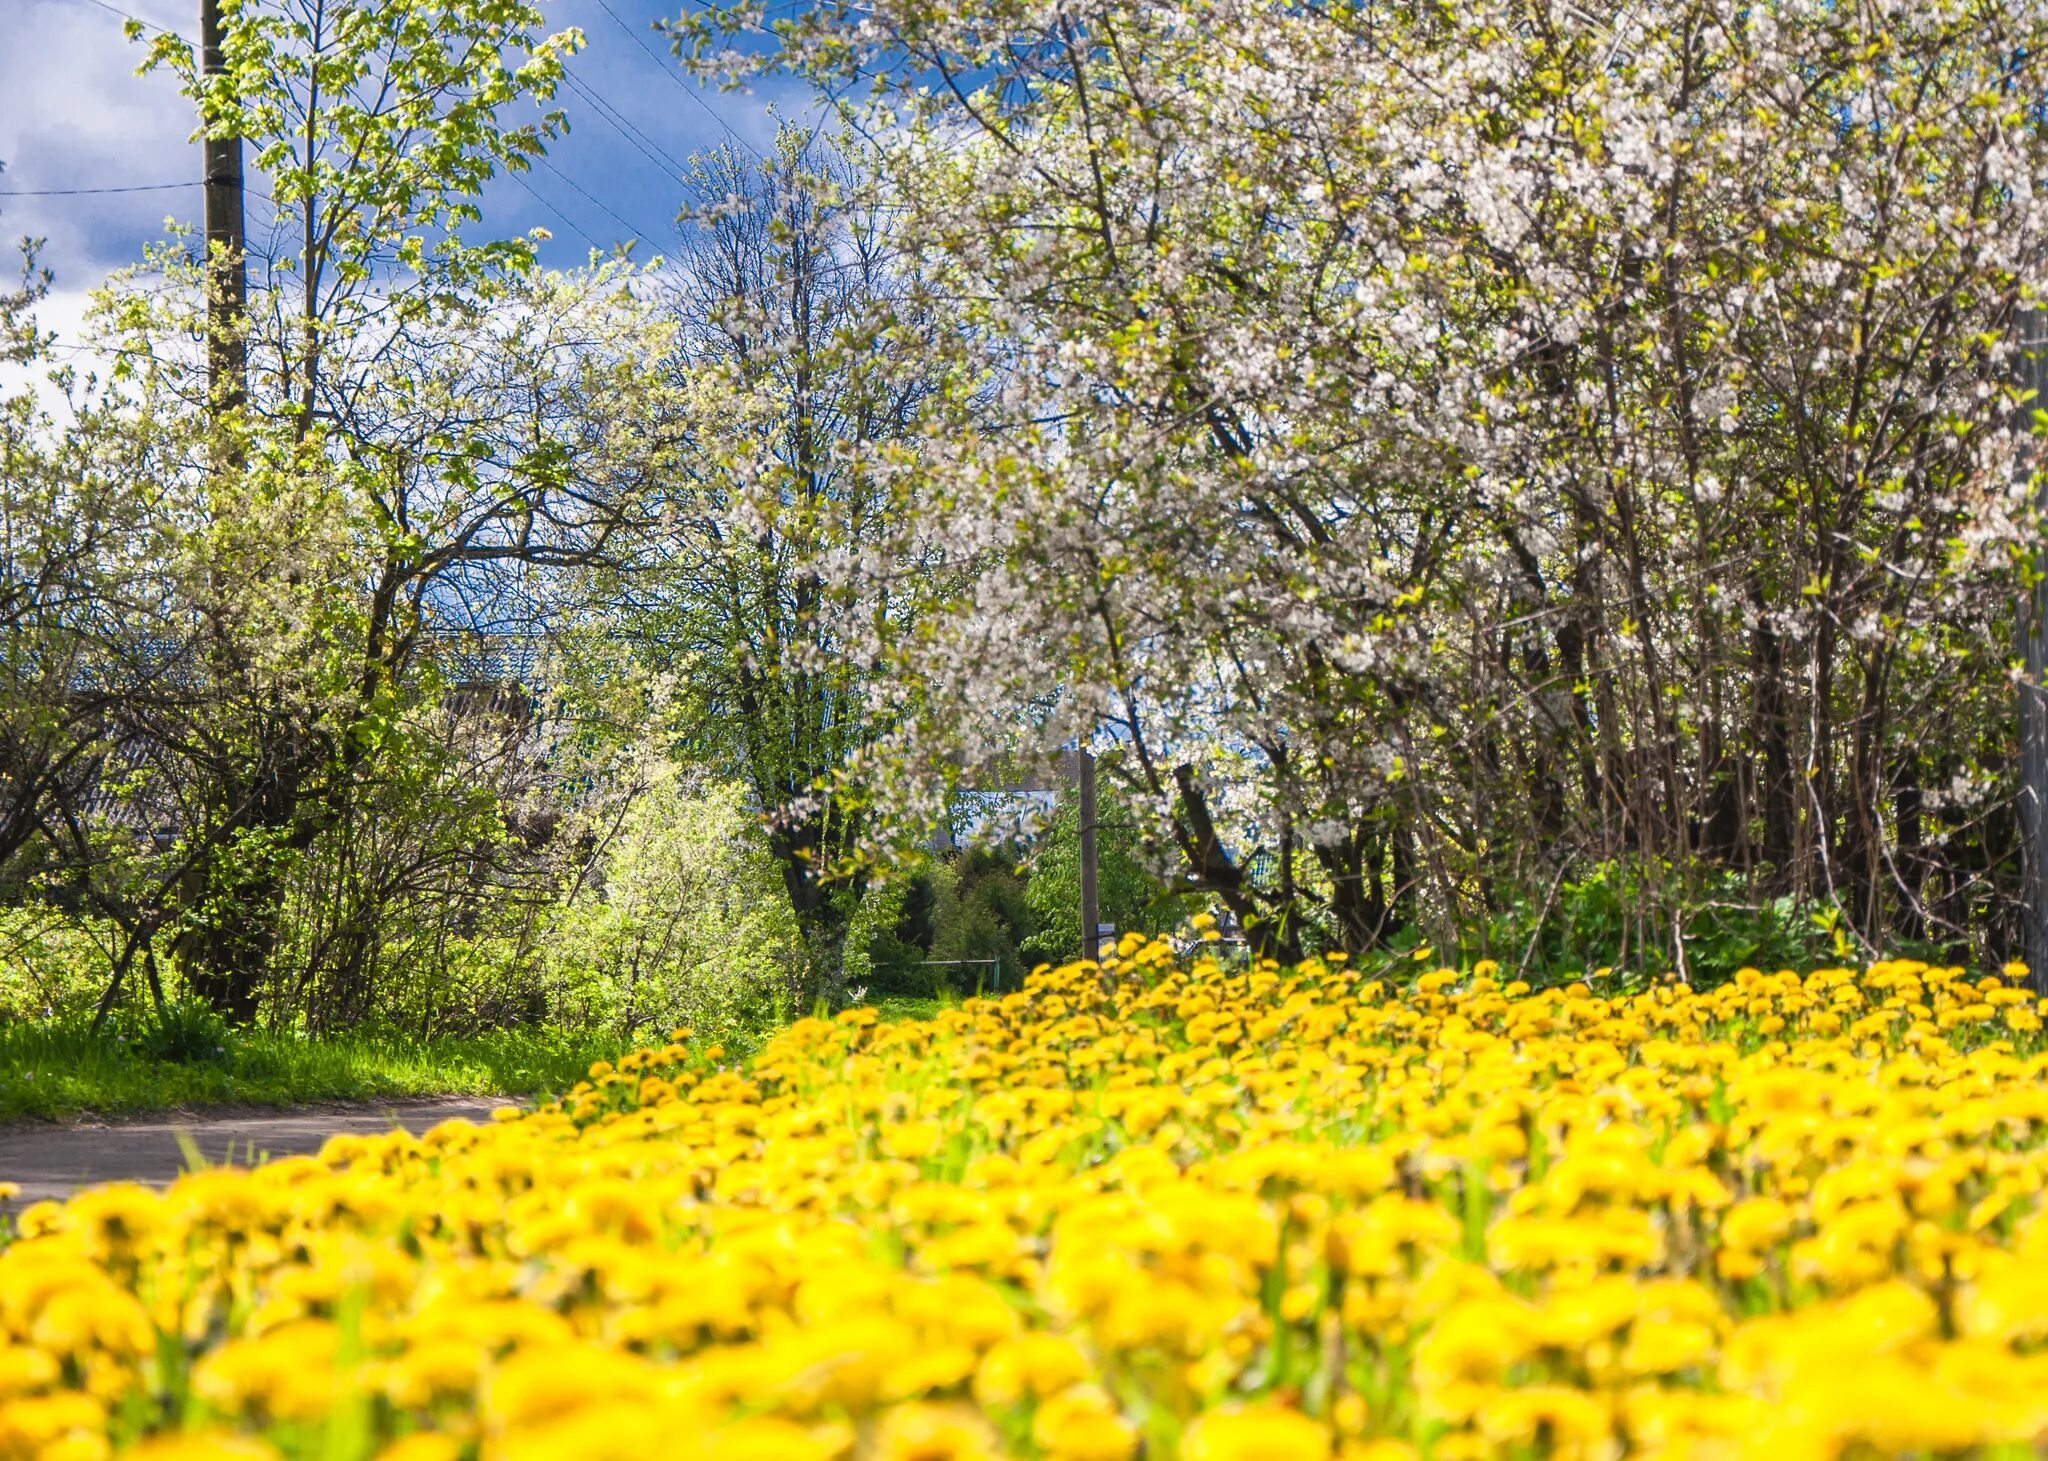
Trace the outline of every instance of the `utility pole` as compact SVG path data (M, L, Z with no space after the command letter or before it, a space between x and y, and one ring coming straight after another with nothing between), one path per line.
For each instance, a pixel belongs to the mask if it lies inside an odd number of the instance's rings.
M209 130L204 142L204 232L207 255L208 386L211 409L218 417L237 410L245 403L247 386L244 179L241 138L234 136L216 138ZM201 0L202 75L207 84L224 75L222 0Z
M2019 688L2019 809L2023 848L2024 955L2035 994L2048 996L2048 682L2048 580L2042 577L2048 561L2038 545L2028 561L2034 580L2018 615L2024 676ZM2048 319L2039 308L2021 308L2014 318L2021 353L2016 373L2023 390L2036 393L2019 408L2021 430L2030 430L2034 410L2048 408ZM2022 451L2019 471L2036 476L2034 503L2038 523L2048 522L2048 472L2041 471L2037 452L2030 449Z
M243 162L240 136L216 138L207 122L206 93L226 79L222 0L200 0L201 123L203 130L203 232L206 255L207 415L215 430L210 445L212 515L220 510L217 504L233 501L233 482L244 460L237 433L224 426L247 400L246 293ZM227 951L217 927L190 923L173 938L173 954L197 992L218 1010L241 1016L234 956ZM193 909L206 901L213 860L198 856L187 865L180 882L182 905ZM206 640L206 661L219 673L232 674L239 658L219 615L212 615L212 632ZM218 604L219 569L209 577L210 599Z
M1092 960L1100 958L1099 930L1096 773L1094 759L1090 751L1083 747L1079 752L1079 823L1081 919L1083 936L1082 958Z

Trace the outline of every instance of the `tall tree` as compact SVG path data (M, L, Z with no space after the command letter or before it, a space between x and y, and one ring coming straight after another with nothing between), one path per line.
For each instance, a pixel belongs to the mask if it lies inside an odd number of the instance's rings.
M1224 0L1018 8L887 0L815 6L776 23L783 64L836 87L871 138L899 241L964 321L935 342L956 367L1000 372L1005 388L948 420L920 453L952 542L992 549L1002 567L898 662L926 680L931 743L972 759L991 703L1052 744L1087 734L1125 745L1126 784L1194 875L1282 955L1310 940L1361 949L1425 924L1440 935L1549 905L1545 890L1624 862L1640 872L1631 956L1683 963L1684 909L1736 879L1747 894L1827 901L1866 937L1979 927L2011 882L2010 713L2003 677L2025 504L2010 491L2018 434L2004 386L2011 310L2041 285L2048 18L2017 0L1870 8L1675 0L1617 10L1498 0L1449 8ZM678 22L707 65L733 62L723 40L764 17L745 4Z
M648 585L632 594L619 626L652 662L687 682L696 711L685 719L691 754L747 786L770 827L770 845L807 950L801 999L840 999L847 928L866 885L861 761L889 722L878 710L874 663L855 653L878 623L907 633L931 590L915 502L904 498L892 454L909 438L935 389L917 333L928 327L909 305L905 268L876 212L852 195L853 165L826 137L791 125L765 160L725 147L695 160L686 212L696 230L662 280L661 298L679 330L672 363L680 398L680 453L664 490Z
M219 426L237 445L192 476L189 605L205 628L203 713L146 731L149 743L177 761L190 792L178 822L187 864L177 900L178 950L196 987L233 1019L252 1019L276 941L284 881L293 862L352 814L358 792L406 749L407 708L429 690L436 640L512 605L533 574L589 564L608 552L645 475L610 445L627 437L649 378L635 364L650 349L624 278L611 270L562 281L538 270L534 238L474 239L481 190L500 171L525 169L563 125L547 106L578 33L543 34L538 6L494 0L417 0L367 6L320 0L243 0L223 5L220 71L204 70L179 37L158 34L148 63L173 68L198 103L206 133L246 138L278 210L268 243L253 244L246 406ZM172 348L192 294L192 271L172 266L155 296L129 292L116 312L125 368L155 412L165 418L205 396L191 362Z

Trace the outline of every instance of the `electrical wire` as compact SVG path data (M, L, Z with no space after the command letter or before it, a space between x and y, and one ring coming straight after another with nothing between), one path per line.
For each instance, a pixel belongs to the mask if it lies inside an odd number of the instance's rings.
M83 0L83 2L141 26L145 29L172 36L182 41L186 39L181 33L142 19L104 0Z
M571 75L566 78L593 106L601 118L654 164L680 177L687 169L590 85ZM174 190L204 184L202 180L66 189L0 189L0 198L47 198L120 195ZM605 0L597 2L651 60L742 145L761 155L658 57ZM610 218L630 239L642 236L616 212L543 155L538 161L586 201ZM594 250L602 247L592 235L532 186L519 170L507 170L524 190ZM81 1L146 29L184 39L179 33L149 21L104 0ZM269 195L250 187L249 194L269 200Z
M593 87L565 68L563 75L566 82L594 108L601 119L653 164L667 173L680 177L688 171L687 166L631 121L629 117Z
M521 170L507 169L507 175L570 230L584 239L591 249L601 251L602 247L593 237L558 208L528 182Z
M545 155L537 155L536 160L551 173L566 184L593 206L597 208L617 224L627 238L636 239L642 236L640 230L635 229L607 205L585 189L571 177L553 164Z
M680 162L633 124L631 120L599 94L578 80L574 74L565 70L564 77L575 91L589 102L599 118L671 181L678 181L687 176L688 166ZM680 242L688 242L674 218L663 220L668 234Z
M608 0L594 1L654 64L666 76L687 96L747 151L764 163L769 159L701 96L698 89L685 80L673 66L655 53L638 32L614 10Z
M167 191L206 186L205 179L196 178L155 184L36 190L0 190L0 198L14 197L39 199L69 197L120 195ZM278 206L274 197L261 188L245 183L242 189L246 196Z
M107 195L163 191L194 186L203 186L203 179L155 184L36 190L0 190L0 197L40 198Z

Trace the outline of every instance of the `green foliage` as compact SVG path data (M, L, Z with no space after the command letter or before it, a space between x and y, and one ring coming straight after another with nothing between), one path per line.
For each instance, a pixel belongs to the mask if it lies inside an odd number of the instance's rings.
M242 139L286 228L251 230L247 314L237 314L239 261L195 257L189 234L176 237L103 293L97 324L122 387L52 436L61 477L105 478L144 532L107 513L102 586L70 594L99 608L58 622L129 621L117 644L138 663L127 677L64 668L57 684L105 689L63 751L74 766L113 768L107 785L60 786L68 815L31 819L58 846L72 896L118 921L124 950L156 945L230 1021L328 1030L384 1019L427 1032L499 1025L550 1015L533 936L559 868L521 823L540 775L521 688L502 672L498 620L462 606L497 602L600 556L646 478L647 436L623 427L656 390L646 362L666 348L618 265L553 276L538 269L535 237L491 238L475 227L491 179L527 168L565 124L548 106L579 33L545 34L533 0L440 0L344 7L303 0L228 0L220 70L203 75L186 39L158 31L144 61L178 76L210 136ZM0 688L19 665L58 661L45 651L0 664ZM204 334L208 351L163 348ZM0 860L16 850L0 816ZM632 435L630 467L613 449Z
M567 894L543 939L559 1019L583 1027L647 1034L686 1024L703 1036L741 1049L755 1044L794 998L794 976L800 960L800 936L758 818L739 785L700 782L671 761L649 760L600 858Z
M1198 896L1177 892L1153 873L1143 857L1139 827L1127 808L1106 798L1098 803L1097 850L1098 863L1097 892L1101 919L1121 932L1160 933L1178 926L1202 904ZM1062 794L1033 859L1026 899L1039 928L1019 946L1028 965L1063 962L1082 956L1083 934L1080 924L1080 834L1078 796Z
M129 1047L145 1060L168 1065L187 1065L223 1062L228 1057L229 1031L222 1017L205 1001L187 994L167 1003L163 1009L141 1020L139 1033Z
M38 901L0 907L0 1027L33 1021L66 1022L89 1016L106 983L112 966L107 951L117 932L104 921L82 918Z
M512 820L529 821L535 800L516 738L502 713L469 710L430 682L406 709L387 718L376 774L357 785L352 816L328 824L284 876L282 931L264 993L275 1022L323 1032L379 1021L426 1034L458 1034L551 1018L534 937L538 926L535 892L550 881L556 868L515 833Z
M1597 864L1584 876L1558 882L1549 890L1517 894L1503 914L1449 948L1436 948L1417 968L1495 959L1507 975L1542 987L1600 974L1630 981L1677 972L1696 985L1721 983L1745 966L1771 971L1867 962L1868 952L1857 944L1839 907L1823 899L1763 894L1738 875L1702 867L1684 870L1629 858ZM1885 953L1942 962L1958 951L1928 941L1894 936ZM1413 930L1386 951L1397 963L1407 960L1422 936ZM1684 931L1681 944L1672 939L1673 923Z
M616 1035L538 1030L505 1031L457 1039L420 1040L389 1032L353 1032L314 1040L260 1031L226 1030L223 1054L210 1062L165 1063L135 1049L136 1041L111 1028L95 1038L81 1021L58 1024L15 1024L0 1028L0 1120L151 1111L233 1103L282 1107L318 1101L354 1101L438 1095L543 1096L565 1090L583 1076L593 1059L616 1059L630 1044Z
M547 103L560 84L567 58L583 44L580 30L543 35L541 8L524 0L429 0L425 3L330 6L295 0L229 0L220 74L202 77L191 42L169 31L156 32L144 68L170 68L198 104L206 134L248 138L281 216L296 224L301 253L292 260L310 297L331 314L343 300L349 315L374 296L408 320L449 304L449 293L488 287L503 275L532 268L534 246L526 239L470 243L461 229L480 218L477 202L490 180L504 170L525 171L566 125L558 110L529 119L512 115L521 103ZM388 283L391 263L415 275L422 288L393 291Z
M1014 989L1033 966L1077 958L1080 951L1078 805L1072 795L1062 797L1035 847L974 848L915 864L871 890L849 938L848 983L871 996L925 998L986 986L998 977L997 966L946 962L999 960L1001 988ZM1140 830L1127 809L1103 802L1098 830L1098 895L1103 918L1123 931L1162 933L1177 927L1200 906L1199 896L1176 891L1152 872L1142 856Z
M942 863L936 876L931 959L942 966L934 972L953 990L972 990L979 987L1017 988L1027 965L1021 947L1037 930L1037 919L1028 896L1028 884L1011 849L971 848ZM948 961L998 960L995 966L967 964L944 968Z
M943 874L934 864L920 863L870 887L850 925L846 961L848 990L863 990L867 996L931 997L935 989L948 987L947 970L929 964L937 933L938 883Z

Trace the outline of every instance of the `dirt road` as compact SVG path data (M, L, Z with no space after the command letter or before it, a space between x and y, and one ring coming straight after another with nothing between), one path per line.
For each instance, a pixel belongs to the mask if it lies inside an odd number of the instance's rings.
M288 1111L198 1112L100 1124L27 1124L0 1126L0 1180L21 1187L13 1209L43 1198L62 1197L79 1187L121 1179L159 1185L169 1182L190 1165L179 1134L187 1135L206 1163L247 1165L268 1158L315 1151L334 1133L382 1133L399 1126L416 1133L453 1117L484 1123L505 1100L440 1098L306 1108Z

